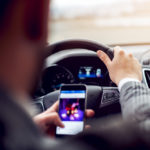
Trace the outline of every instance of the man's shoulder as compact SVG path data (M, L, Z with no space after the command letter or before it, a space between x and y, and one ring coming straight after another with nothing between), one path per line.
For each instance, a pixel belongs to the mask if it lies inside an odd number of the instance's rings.
M33 147L33 150L38 146L40 142L38 142L42 137L37 128L34 124L32 120L20 106L15 101L14 97L9 94L8 92L0 89L0 141L1 139L5 148L8 147L8 149L11 149L11 147L16 147L16 150L18 147L22 148L26 146L29 148ZM7 142L6 146L5 143L5 142Z

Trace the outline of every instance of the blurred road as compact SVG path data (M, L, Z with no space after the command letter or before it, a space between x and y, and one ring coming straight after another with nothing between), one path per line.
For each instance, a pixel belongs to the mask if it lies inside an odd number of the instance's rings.
M96 22L94 22L98 20L86 19L88 20L83 19L75 20L71 19L73 20L66 20L52 21L49 30L49 36L48 40L50 44L51 43L62 40L71 39L85 39L92 40L106 44L110 44L139 43L150 43L150 24L144 25L144 24L139 26L137 25L132 24L131 26L130 24L124 25L109 25L109 22L105 22L107 23L103 25L100 25Z

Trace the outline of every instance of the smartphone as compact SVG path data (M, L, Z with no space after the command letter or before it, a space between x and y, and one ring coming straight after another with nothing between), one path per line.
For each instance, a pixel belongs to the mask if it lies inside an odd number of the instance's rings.
M63 85L61 88L60 92L59 105L59 116L65 127L63 128L57 127L56 130L56 135L57 137L62 136L71 135L75 135L83 131L84 127L84 122L85 110L87 93L86 90L86 85Z

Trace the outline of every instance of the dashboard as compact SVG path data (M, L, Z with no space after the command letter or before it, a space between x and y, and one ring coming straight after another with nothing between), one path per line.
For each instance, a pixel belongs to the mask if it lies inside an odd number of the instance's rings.
M96 53L88 50L84 50L79 49L75 50L67 50L54 54L47 58L45 68L44 68L41 80L41 88L45 95L46 94L55 91L59 89L60 89L61 85L66 84L84 84L88 85L109 86L116 86L111 81L109 77L109 75L107 69L101 60L98 58Z

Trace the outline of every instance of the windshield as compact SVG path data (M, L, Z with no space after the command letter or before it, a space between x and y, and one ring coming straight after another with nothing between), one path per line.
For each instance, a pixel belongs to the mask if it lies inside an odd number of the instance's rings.
M150 0L52 0L51 7L51 13L50 11L51 16L49 37L48 39L49 43L57 42L57 41L69 39L86 39L96 41L105 44L118 44L141 43L150 43Z

